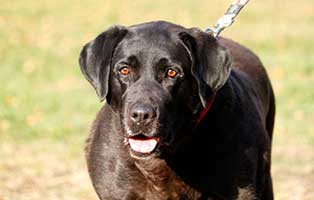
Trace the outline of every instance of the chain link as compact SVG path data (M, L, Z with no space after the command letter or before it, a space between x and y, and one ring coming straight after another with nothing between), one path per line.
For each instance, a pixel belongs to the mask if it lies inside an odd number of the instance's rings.
M235 20L236 16L239 14L242 9L249 1L250 0L234 0L225 13L224 16L221 17L214 26L214 29L208 28L204 31L206 32L213 35L214 37L218 37L221 32L226 28L232 25Z

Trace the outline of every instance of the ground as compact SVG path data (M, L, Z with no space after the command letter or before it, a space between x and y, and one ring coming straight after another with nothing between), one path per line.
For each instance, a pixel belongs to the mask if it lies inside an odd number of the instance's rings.
M165 0L155 1L135 0L131 1L121 0L100 2L95 0L86 1L72 0L66 1L32 0L26 1L19 0L15 1L2 1L0 9L0 160L0 200L76 200L97 199L87 173L83 151L84 141L93 118L101 106L94 91L81 74L77 60L82 45L113 24L129 25L142 22L161 19L174 22L189 27L199 27L203 29L213 24L224 12L231 0L210 0L181 1ZM314 200L314 53L314 5L313 0L282 1L265 0L263 1L250 1L231 28L225 31L223 35L239 42L255 51L265 65L272 81L277 99L277 110L272 153L272 171L276 200Z

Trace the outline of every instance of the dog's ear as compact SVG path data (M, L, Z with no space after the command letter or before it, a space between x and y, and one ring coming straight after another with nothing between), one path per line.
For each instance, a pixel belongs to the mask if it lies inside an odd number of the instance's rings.
M192 28L185 32L180 32L179 36L189 52L192 62L192 67L191 72L198 84L199 90L199 95L203 106L206 107L209 100L213 93L217 91L224 85L228 78L230 74L231 68L232 58L228 50L223 47L218 43L217 39L210 35L196 28Z
M79 59L79 62L81 70L86 79L90 82L95 89L98 96L102 102L108 95L108 88L110 69L111 62L114 50L117 45L123 38L127 33L127 28L120 26L114 26L99 35L93 40L85 45L81 51Z

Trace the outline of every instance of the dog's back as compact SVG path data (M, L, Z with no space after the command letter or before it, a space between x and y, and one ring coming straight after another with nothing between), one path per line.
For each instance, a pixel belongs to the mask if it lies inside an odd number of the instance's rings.
M221 45L228 49L231 54L233 58L233 70L243 72L250 77L250 78L254 83L254 87L260 97L262 106L260 107L263 109L262 114L264 118L265 122L266 129L271 143L273 134L275 115L275 96L266 71L263 65L260 60L252 51L245 47L231 40L223 37L220 41ZM272 187L272 182L271 177L267 180L265 191L264 189L261 199L272 199L273 190ZM269 159L272 158L269 155ZM269 160L269 166L271 161Z
M220 42L222 46L228 49L231 54L233 58L233 70L240 70L246 74L256 83L255 87L257 90L258 94L262 100L264 111L266 119L266 127L271 139L272 137L273 128L274 124L275 106L275 102L273 90L270 81L263 65L260 60L252 51L245 47L229 39L225 38L221 38Z

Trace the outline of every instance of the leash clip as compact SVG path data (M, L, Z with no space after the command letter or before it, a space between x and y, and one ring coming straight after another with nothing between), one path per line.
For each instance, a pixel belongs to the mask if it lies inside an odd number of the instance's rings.
M222 31L226 28L230 26L234 23L236 17L240 12L245 5L250 1L248 0L234 0L225 13L216 23L214 26L214 29L208 28L204 31L207 33L213 35L216 39Z

